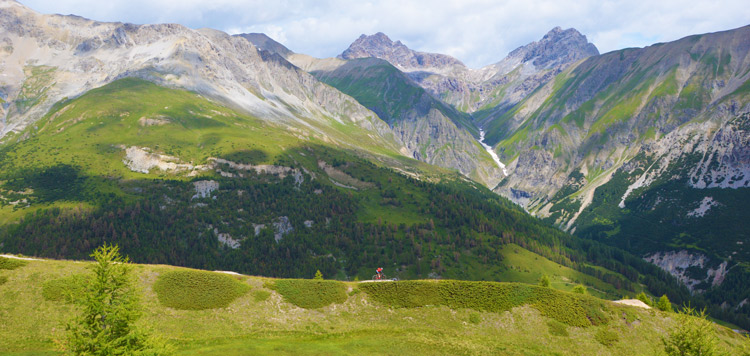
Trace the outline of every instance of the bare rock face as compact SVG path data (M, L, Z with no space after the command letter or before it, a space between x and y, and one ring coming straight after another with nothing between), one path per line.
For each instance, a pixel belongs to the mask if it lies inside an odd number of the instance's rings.
M587 38L576 30L572 28L564 30L559 27L556 27L551 30L540 40L518 48L510 53L504 61L499 63L509 62L518 61L525 63L530 63L539 68L550 68L568 63L572 63L585 58L599 54L598 50L593 44L588 42Z
M700 283L709 282L713 286L721 285L726 275L728 263L725 261L712 268L708 266L709 260L705 255L693 253L684 250L659 253L655 253L645 258L645 260L653 263L676 277L688 287L693 292ZM691 268L697 268L701 270L705 270L705 278L698 278L687 270Z
M283 236L293 231L294 229L288 217L286 216L282 216L277 219L277 221L273 223L274 230L275 230L274 234L274 238L276 242L280 242Z
M463 63L456 59L447 55L413 51L399 41L394 42L387 36L381 32L379 32L373 35L367 36L363 34L348 47L338 58L345 59L352 59L373 57L386 60L398 68L409 71L418 70L423 70L427 68L447 68L455 66L466 68Z

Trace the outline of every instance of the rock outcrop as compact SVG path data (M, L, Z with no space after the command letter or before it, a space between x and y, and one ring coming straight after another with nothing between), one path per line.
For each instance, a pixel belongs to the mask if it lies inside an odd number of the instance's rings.
M685 250L659 253L655 253L646 257L645 260L653 263L676 277L688 287L692 291L696 291L698 286L703 283L707 283L711 286L717 286L722 284L727 273L727 269L728 263L725 261L713 267L709 267L709 258L701 254L691 253ZM690 268L696 268L701 272L689 272ZM696 276L702 272L704 273L701 279Z

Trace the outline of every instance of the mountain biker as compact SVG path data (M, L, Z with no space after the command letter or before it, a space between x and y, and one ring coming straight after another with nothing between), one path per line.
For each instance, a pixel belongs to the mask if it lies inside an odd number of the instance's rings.
M377 280L378 279L383 279L383 269L384 268L380 267L376 269Z

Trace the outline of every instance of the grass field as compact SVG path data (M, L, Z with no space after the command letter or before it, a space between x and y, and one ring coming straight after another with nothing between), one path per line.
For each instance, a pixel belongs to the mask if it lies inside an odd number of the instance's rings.
M367 283L345 282L334 284L346 289L345 298L338 293L330 305L315 309L300 308L288 302L273 286L287 281L248 276L231 277L226 293L234 293L234 282L240 283L246 291L224 307L200 310L179 310L162 305L153 287L162 276L193 275L205 278L204 273L195 273L183 268L159 265L134 265L133 269L141 288L145 312L140 322L174 345L180 355L235 355L258 354L293 355L347 355L358 354L403 355L581 355L655 355L661 348L661 336L675 324L669 314L613 304L590 297L609 318L606 323L579 327L553 321L532 305L521 303L505 311L495 312L433 304L427 304L416 307L397 307L381 303L367 293ZM62 300L47 300L44 296L44 282L87 273L88 262L42 260L30 261L14 270L0 270L0 275L9 278L0 288L0 355L56 355L54 340L63 337L63 324L77 311L75 306ZM717 326L721 347L735 347L742 341L737 335L723 327ZM475 282L481 288L507 288L508 284L486 284ZM566 292L550 290L551 295L574 296ZM300 291L311 282L291 284ZM438 282L408 282L434 284ZM184 298L194 298L185 293Z

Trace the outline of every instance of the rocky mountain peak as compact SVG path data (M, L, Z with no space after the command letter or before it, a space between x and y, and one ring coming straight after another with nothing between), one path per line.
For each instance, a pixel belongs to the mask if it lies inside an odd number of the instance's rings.
M356 40L343 52L337 57L343 59L351 59L373 57L383 59L402 69L448 68L456 65L466 67L460 61L450 56L441 54L429 53L415 51L409 48L400 41L392 41L388 36L381 32L371 35L362 35Z
M244 33L242 34L232 35L235 37L240 37L245 39L251 43L259 49L278 54L285 58L290 55L295 53L280 43L263 33Z
M587 38L574 28L564 29L557 26L544 35L542 39L518 48L510 53L508 57L520 59L524 63L531 63L536 67L547 68L551 68L562 64L575 62L581 59L600 54L598 50L594 44L588 42Z

